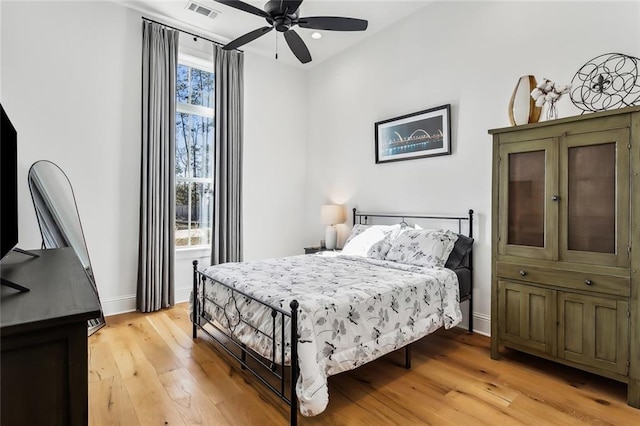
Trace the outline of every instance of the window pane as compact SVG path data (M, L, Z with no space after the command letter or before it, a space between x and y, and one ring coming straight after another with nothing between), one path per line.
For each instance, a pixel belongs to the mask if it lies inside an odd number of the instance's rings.
M188 177L190 172L189 169L189 138L190 134L189 130L190 126L190 118L189 114L177 112L176 115L176 148L175 171L177 177Z
M177 75L177 82L176 86L177 98L177 102L182 103L188 103L189 81L189 67L184 65L178 64Z
M175 171L177 177L212 178L212 171L213 139L214 135L213 128L213 119L201 116L184 113L176 113L176 152Z
M213 101L212 97L213 93L213 73L193 68L191 70L191 97L190 104L208 107L213 107Z
M210 88L210 89L207 93L207 95L204 100L205 101L204 106L212 108L215 108L215 96L214 98L215 90L215 84L214 73L208 73L207 76L207 83Z
M213 202L212 201L212 185L209 183L198 183L179 181L176 184L176 220L175 243L176 247L184 247L196 245L210 245L211 241L211 229Z
M211 228L212 208L213 204L211 194L211 184L207 183L194 183L192 186L192 199L190 241L191 245L209 245L211 242Z
M212 159L213 131L213 120L207 117L191 115L191 145L189 150L190 158L190 162L192 173L192 177L198 178L211 177Z
M180 182L176 182L176 219L175 224L176 228L175 233L175 243L176 247L189 246L189 183Z

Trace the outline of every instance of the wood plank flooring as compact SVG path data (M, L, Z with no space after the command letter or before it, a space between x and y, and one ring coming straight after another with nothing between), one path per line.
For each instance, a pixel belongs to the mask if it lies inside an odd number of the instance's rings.
M391 354L358 369L329 378L329 407L321 415L309 418L299 417L300 425L415 425L424 424L447 425L574 425L579 424L640 425L640 410L626 406L626 385L514 351L504 351L500 362L489 359L489 338L478 335L469 335L461 330L442 330L413 345L412 370L403 369L403 352ZM89 338L90 425L111 425L283 425L288 423L288 407L225 356L213 349L205 336L192 340L187 304L180 304L173 308L150 314L131 313L107 318L107 326Z

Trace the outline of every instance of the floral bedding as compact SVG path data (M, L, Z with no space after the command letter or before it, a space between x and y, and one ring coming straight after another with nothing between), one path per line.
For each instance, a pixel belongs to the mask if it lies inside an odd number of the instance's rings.
M447 328L455 326L461 319L457 275L447 268L427 268L368 258L349 256L302 255L298 256L250 262L221 264L207 268L204 272L207 276L244 292L266 303L290 311L289 304L294 299L299 302L298 329L298 354L300 373L296 390L302 415L313 416L323 412L328 402L327 377L357 367L413 342L443 326ZM249 323L268 334L272 331L273 321L270 309L237 293L232 297L229 289L206 280L205 291L207 315L227 329L228 333L264 357L281 363L279 332L275 355L272 341L245 324ZM289 343L285 343L285 364L289 363ZM276 330L280 330L281 314L276 317ZM288 317L285 318L287 330L285 342L289 341Z

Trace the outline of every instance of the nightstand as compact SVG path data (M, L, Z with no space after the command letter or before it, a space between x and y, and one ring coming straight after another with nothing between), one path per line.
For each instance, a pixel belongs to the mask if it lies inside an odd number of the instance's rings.
M341 250L335 249L330 249L318 247L305 247L304 250L305 250L305 254L312 254L324 252L338 252Z
M325 249L327 248L315 247L306 247L304 248L305 254L312 254L327 250Z

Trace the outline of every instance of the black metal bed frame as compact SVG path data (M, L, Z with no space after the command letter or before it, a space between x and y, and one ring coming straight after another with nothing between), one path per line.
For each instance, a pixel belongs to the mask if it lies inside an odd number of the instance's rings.
M290 406L290 425L297 426L298 402L295 389L299 372L297 348L298 337L297 328L299 302L295 299L290 302L289 311L262 301L242 291L207 276L198 269L198 260L193 260L192 335L195 340L199 329L216 342L226 353L239 362L241 368L250 372L278 397ZM204 306L206 300L224 311L228 329L233 329L241 322L271 340L272 348L270 360L254 352L235 337L229 334L217 323L209 319ZM272 324L272 334L267 333L244 319L237 306L237 298L243 298L247 301L255 301L271 310ZM358 212L353 208L353 224L355 225L357 216L360 224L368 223L369 218L377 217L408 219L458 220L458 233L462 232L462 221L469 221L469 231L468 236L472 238L473 218L473 210L469 210L469 217L444 216L406 215ZM222 306L206 298L204 283L206 279L226 288L230 292L230 296L226 303ZM286 370L284 365L286 344L285 337L287 317L290 322L290 366L288 395L286 391ZM281 366L276 361L277 334L276 327L278 316L280 316L280 326L278 331L281 339L280 356ZM405 368L411 368L411 343L405 346ZM235 309L238 315L237 321L232 325L232 319L225 314L228 307ZM472 333L472 300L471 291L466 299L470 304L469 329ZM205 328L207 324L222 334L226 339ZM266 378L257 370L260 366L266 374ZM232 350L233 346L241 352L239 356ZM469 268L472 271L472 261L470 253Z

